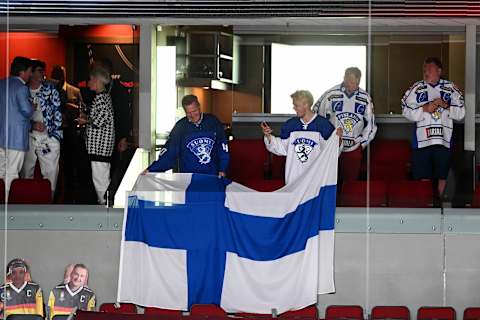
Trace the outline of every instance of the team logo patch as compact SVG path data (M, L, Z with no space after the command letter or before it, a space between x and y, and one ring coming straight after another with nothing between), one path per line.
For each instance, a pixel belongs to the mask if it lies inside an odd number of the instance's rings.
M331 106L332 110L335 112L339 112L343 110L343 100L335 100L337 101L332 101Z
M294 149L296 153L299 160L303 163L304 163L309 160L309 155L317 143L314 141L310 139L306 138L298 138L293 141Z
M361 103L355 103L355 112L363 115L364 114L366 109L366 105Z
M428 92L426 91L421 91L416 93L416 99L417 103L426 102L428 101Z
M427 138L443 138L443 127L430 127L432 128L427 128L426 131Z
M343 143L344 147L348 148L354 146L355 144L355 140L351 139L343 139Z
M344 133L349 134L353 133L354 128L356 124L360 122L360 117L353 113L347 112L336 115L343 128L344 132Z
M440 92L441 96L442 100L443 100L449 104L450 104L451 100L451 92L440 91L442 92Z
M439 120L441 117L442 112L443 114L444 109L442 108L437 108L437 110L435 112L431 113L431 117L435 120Z
M200 137L202 138L197 138L191 141L187 144L187 148L199 159L199 163L202 164L207 164L211 162L211 152L213 148L215 142L213 139L205 137Z

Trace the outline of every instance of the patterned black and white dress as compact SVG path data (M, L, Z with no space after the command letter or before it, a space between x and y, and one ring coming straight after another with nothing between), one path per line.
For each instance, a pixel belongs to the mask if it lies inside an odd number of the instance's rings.
M89 115L90 121L87 125L86 134L86 147L91 161L109 162L114 148L115 135L113 110L112 101L110 95L104 91L96 95L92 103Z

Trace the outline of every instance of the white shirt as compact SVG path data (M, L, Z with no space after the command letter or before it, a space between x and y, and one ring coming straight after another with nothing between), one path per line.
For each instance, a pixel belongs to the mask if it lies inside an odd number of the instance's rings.
M31 119L35 122L39 122L43 123L44 118L43 115L40 104L40 100L39 95L41 87L40 85L37 89L29 89L30 91L31 96L33 100L34 111ZM43 138L48 137L47 129L42 132L37 131L32 129L31 134L34 138Z

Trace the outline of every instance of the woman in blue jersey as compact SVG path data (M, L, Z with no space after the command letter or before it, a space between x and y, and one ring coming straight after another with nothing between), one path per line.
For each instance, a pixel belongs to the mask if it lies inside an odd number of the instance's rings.
M167 143L160 152L159 159L151 164L144 172L161 172L169 170L176 167L178 161L179 172L214 174L224 178L229 162L228 143L223 126L217 118L213 115L201 112L200 105L198 98L194 95L186 95L182 100L182 105L185 111L186 117L182 118L176 123L169 136Z

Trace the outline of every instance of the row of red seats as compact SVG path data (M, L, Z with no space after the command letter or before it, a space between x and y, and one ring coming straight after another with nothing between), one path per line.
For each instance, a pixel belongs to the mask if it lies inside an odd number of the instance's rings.
M52 193L50 183L50 181L46 179L16 179L12 181L8 198L8 202L11 204L52 204ZM0 204L5 203L5 185L4 181L0 178Z
M325 313L325 319L330 320L351 319L360 320L364 320L364 311L362 307L358 306L328 306ZM408 308L404 306L375 306L371 312L370 319L387 319L410 320L410 312ZM417 313L417 320L441 319L444 320L456 320L456 312L454 308L450 307L420 307ZM228 317L227 313L221 308L215 305L193 305L190 311L190 316L199 316L224 318ZM278 318L283 319L319 319L317 307L313 305L297 311L289 311L279 315ZM128 314L136 314L137 310L136 305L127 303L117 306L111 303L109 304L103 304L100 308L100 312ZM170 310L155 308L145 308L145 315L171 316L182 317L182 311L176 310ZM468 320L480 319L480 307L471 307L464 310L463 319ZM273 315L269 314L238 313L232 316L239 318L258 319L271 319Z
M249 186L250 183L260 180L264 180L266 176L273 180L284 180L285 158L269 154L264 145L263 140L259 139L234 139L229 143L230 157L229 177L235 181ZM372 143L371 156L371 163L369 175L370 179L387 181L396 180L408 180L409 175L411 152L411 148L408 141L404 140L379 140Z
M430 181L393 180L388 182L381 180L373 180L369 181L351 181L344 183L338 197L338 205L346 207L365 207L367 204L367 187L369 187L369 206L374 207L412 207L419 208L432 207L433 203L433 198L432 185Z

